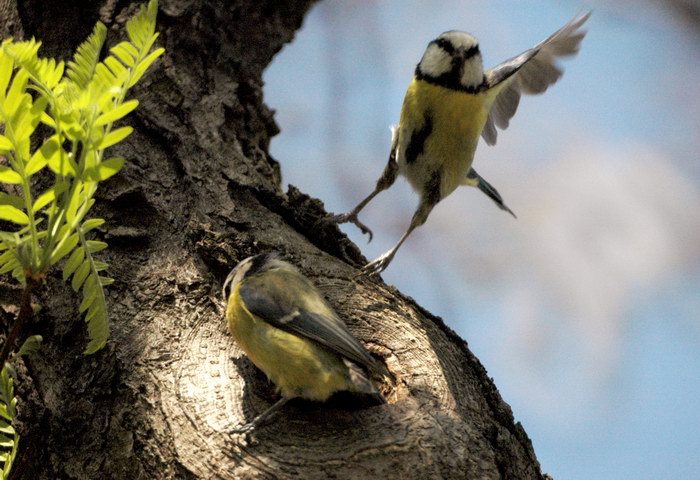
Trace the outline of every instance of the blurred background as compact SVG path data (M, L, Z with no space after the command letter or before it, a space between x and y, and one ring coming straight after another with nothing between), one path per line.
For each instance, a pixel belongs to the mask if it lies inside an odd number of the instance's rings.
M281 163L284 180L323 200L329 212L347 212L371 191L388 158L391 125L397 122L405 90L427 43L446 29L471 31L480 41L485 67L493 66L544 39L578 13L594 9L579 56L563 62L566 74L542 96L524 97L509 129L500 133L496 147L479 144L474 167L497 188L519 218L515 220L474 188L459 189L435 208L426 225L414 232L383 277L445 321L467 340L530 435L543 470L560 479L622 479L699 478L700 462L700 27L700 1L663 2L659 0L593 1L323 0L311 12L297 38L278 55L264 76L266 103L275 110L282 133L272 141L271 152ZM418 199L401 177L392 189L378 196L359 216L376 234L370 245L353 225L342 227L371 260L391 247L406 229Z

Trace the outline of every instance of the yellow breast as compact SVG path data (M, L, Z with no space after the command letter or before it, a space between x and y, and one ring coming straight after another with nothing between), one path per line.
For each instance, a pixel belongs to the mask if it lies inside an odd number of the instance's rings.
M285 332L256 317L249 312L243 303L239 293L240 284L233 288L227 305L226 316L230 332L241 348L256 366L261 369L276 386L285 398L299 397L323 402L334 392L351 388L348 370L340 357L320 347L315 343L302 337Z
M441 198L445 197L461 184L470 168L480 135L488 116L488 100L485 94L470 94L449 89L414 79L407 90L402 110L399 134L399 159L401 171L419 192L426 180L438 169L442 172L441 185ZM422 154L412 163L406 162L405 153L412 133L422 128L426 121L426 116L430 117L432 128L424 143Z

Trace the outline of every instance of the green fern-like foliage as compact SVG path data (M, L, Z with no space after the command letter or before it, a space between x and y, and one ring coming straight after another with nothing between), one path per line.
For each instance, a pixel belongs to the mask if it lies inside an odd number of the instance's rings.
M136 99L127 100L128 91L139 81L165 49L153 47L158 35L155 31L157 1L151 0L126 25L128 39L113 47L104 60L99 61L106 36L106 27L98 22L92 33L67 64L38 56L41 43L33 39L21 42L5 41L0 49L0 182L13 185L18 194L0 193L0 219L15 225L16 231L0 231L0 274L10 273L21 283L41 281L51 267L63 261L63 277L83 297L78 310L85 315L90 339L85 353L92 353L105 346L109 333L107 305L103 288L113 280L103 274L108 265L94 256L108 245L104 242L88 239L88 233L103 223L102 219L88 217L98 185L118 172L126 161L122 157L105 157L106 150L128 137L134 130L129 126L113 127L139 105ZM33 177L45 170L53 174L55 182L47 189L37 193ZM34 133L39 123L47 124L51 132L33 152L31 148Z
M95 26L93 32L84 43L79 46L72 60L67 63L66 75L79 89L85 89L93 78L95 73L95 69L99 61L100 54L106 37L107 29L100 21Z
M0 472L0 480L8 479L19 444L19 436L12 425L12 422L16 415L16 408L17 400L14 395L13 378L11 377L7 368L3 368L0 374L0 466L2 469Z
M12 424L17 414L17 399L14 394L14 368L12 362L8 362L0 372L0 480L8 479L12 467L13 461L17 453L20 437ZM14 357L13 360L25 355L31 355L39 349L42 339L40 335L36 335L28 338Z

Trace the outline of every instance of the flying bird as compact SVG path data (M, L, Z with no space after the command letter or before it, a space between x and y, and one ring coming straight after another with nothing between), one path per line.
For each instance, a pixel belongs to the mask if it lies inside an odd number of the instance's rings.
M580 28L590 16L590 12L576 17L542 42L493 68L484 71L479 45L475 37L462 31L447 31L429 43L417 67L404 99L398 126L392 128L392 143L388 162L373 192L348 213L329 217L332 223L353 223L372 238L372 231L358 220L358 214L377 194L391 186L399 174L403 175L420 196L419 204L406 231L393 248L365 266L362 274L378 274L387 268L401 246L415 229L425 223L432 209L458 187L464 185L476 187L494 201L499 208L515 216L496 189L471 167L480 136L489 145L496 145L498 129L505 130L516 111L522 94L540 94L559 79L563 72L557 60L577 53L586 31Z

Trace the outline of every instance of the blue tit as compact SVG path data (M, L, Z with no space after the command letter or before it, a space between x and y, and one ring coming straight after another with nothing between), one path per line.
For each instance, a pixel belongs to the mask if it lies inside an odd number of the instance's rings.
M539 44L485 72L477 40L470 34L458 31L447 31L429 43L405 95L398 126L392 129L392 142L388 163L373 192L348 213L329 217L335 223L352 222L372 238L372 231L359 221L358 214L376 195L393 184L398 174L402 174L420 196L420 201L407 230L394 247L362 269L363 274L377 274L386 269L403 243L416 228L425 223L434 206L461 185L474 186L487 195L502 209L512 214L497 190L471 168L479 136L489 145L495 145L497 138L497 127L505 130L516 111L522 94L541 94L562 76L562 70L557 64L558 58L576 54L586 32L580 28L590 16L590 12L575 18Z
M297 397L324 402L335 392L346 391L364 394L377 403L385 402L372 380L386 378L393 380L393 376L383 364L372 357L351 333L314 285L291 264L272 253L250 257L240 262L228 275L223 286L224 299L227 303L225 314L231 334L240 347L250 359L276 386L282 398L252 421L235 429L231 433L248 432L267 419L290 399Z

